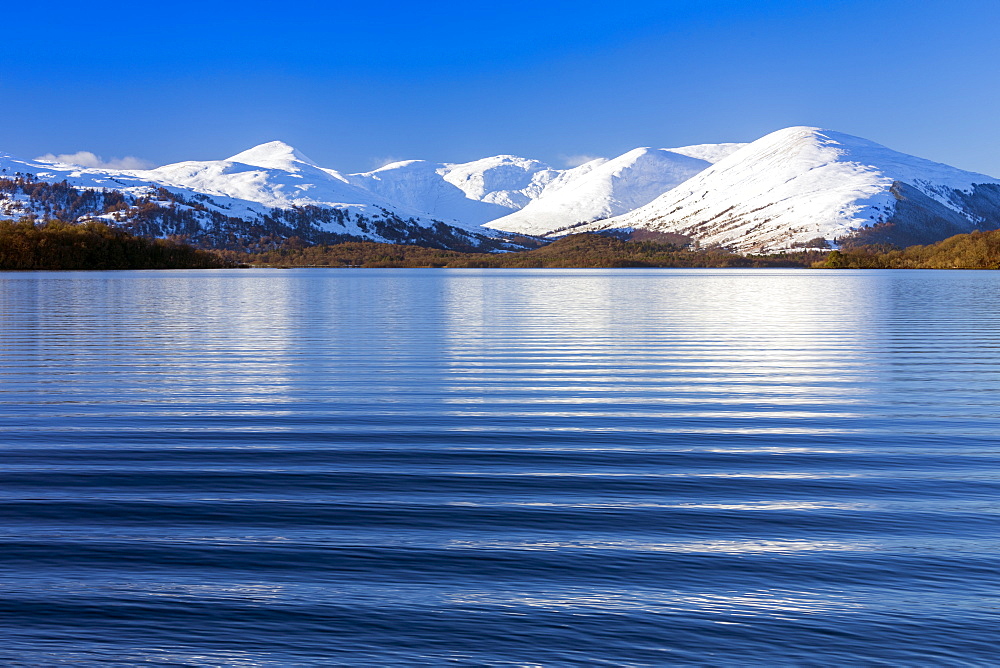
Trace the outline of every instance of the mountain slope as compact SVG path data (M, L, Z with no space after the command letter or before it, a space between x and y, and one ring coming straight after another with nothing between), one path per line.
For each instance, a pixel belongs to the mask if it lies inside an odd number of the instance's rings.
M549 183L562 173L539 161L510 155L500 155L465 163L446 164L442 173L444 180L460 189L471 199L492 203L511 209L520 209L539 196Z
M416 160L409 160L390 164L370 172L346 175L348 182L397 204L441 220L460 221L468 225L480 225L488 221L508 214L512 209L508 206L484 200L483 197L491 197L505 201L510 197L497 191L485 192L476 192L470 187L480 198L474 198L445 178L455 165ZM481 173L478 178L483 181Z
M514 233L541 235L565 233L579 224L607 218L638 208L710 166L709 162L664 149L637 148L612 160L591 162L565 173L547 187L538 198L530 202L519 211L487 223L486 227Z
M688 181L636 210L574 230L641 229L684 234L707 244L722 244L741 251L766 251L802 245L817 237L833 240L849 237L873 225L904 231L919 228L925 231L915 235L924 243L970 229L1000 226L1000 218L991 212L1000 180L900 153L870 141L850 135L808 127L792 127L772 133L733 152Z

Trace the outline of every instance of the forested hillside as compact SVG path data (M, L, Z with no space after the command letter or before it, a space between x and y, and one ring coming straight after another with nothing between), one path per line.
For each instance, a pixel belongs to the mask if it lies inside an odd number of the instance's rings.
M502 268L594 268L641 267L805 267L824 258L825 254L815 250L765 256L746 256L719 249L691 249L679 244L648 241L626 241L616 237L596 234L579 234L566 237L534 250L510 253L465 253L408 246L366 242L296 248L287 244L278 249L255 254L225 253L231 261L266 266L400 267Z
M352 241L329 245L310 245L298 237L275 241L256 252L229 250L199 250L173 239L149 239L97 221L74 224L59 221L35 222L27 219L20 221L0 221L0 270L57 269L128 269L217 268L245 265L272 267L349 267L546 268L627 268L631 267L720 268L808 267L821 268L928 269L1000 269L1000 231L960 234L932 245L895 249L884 245L829 251L807 250L766 255L743 255L720 248L692 248L681 242L627 240L613 236L587 233L572 235L528 251L501 253L463 252L416 245Z
M824 261L815 265L824 268L875 268L904 269L1000 269L1000 230L955 235L936 244L911 246L904 249L897 249L881 246L870 246L831 252Z
M39 224L29 221L0 221L0 270L134 269L221 268L235 266L215 253L200 250L168 240L138 237L101 223L71 224L55 221Z

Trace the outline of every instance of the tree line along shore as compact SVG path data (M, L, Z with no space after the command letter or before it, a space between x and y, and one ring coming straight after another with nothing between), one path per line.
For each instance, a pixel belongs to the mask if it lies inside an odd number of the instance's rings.
M743 255L720 248L690 248L679 242L629 240L597 234L574 234L534 249L502 253L464 252L418 246L358 241L327 245L306 245L293 238L276 243L269 249L253 252L196 249L177 240L139 237L100 222L74 224L58 221L0 221L0 270L84 270L266 267L477 268L763 268L769 267L915 269L1000 269L1000 230L960 234L934 244L901 249L888 246L866 246L837 250L797 250L764 255Z

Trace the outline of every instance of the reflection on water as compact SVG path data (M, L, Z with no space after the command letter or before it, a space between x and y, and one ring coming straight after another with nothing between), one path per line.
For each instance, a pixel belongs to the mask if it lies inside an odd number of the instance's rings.
M0 273L0 626L2 663L29 665L699 665L995 663L1000 473L996 433L1000 433L1000 278L989 272L834 272L791 270L438 271L434 270L251 271Z
M759 540L755 541L696 541L684 543L646 543L634 541L584 541L575 540L566 542L492 542L455 542L455 546L472 547L479 549L497 548L519 550L621 550L632 552L705 553L721 553L736 554L770 552L791 553L805 551L848 551L869 550L873 548L857 543L823 542L798 540L788 541Z
M707 432L697 423L710 420L709 433L750 434L792 433L790 421L803 421L793 433L850 433L847 420L865 416L842 410L845 404L861 403L873 390L870 379L878 376L879 326L858 302L881 299L862 274L827 280L827 276L794 271L772 272L749 287L747 272L625 272L608 281L606 272L522 272L513 282L482 271L449 278L443 321L449 326L447 359L459 380L448 401L457 405L451 415L477 419L477 430L492 417L572 419L574 426L548 427L564 431L594 428L594 419L643 420L638 431L666 434ZM776 432L771 421L783 424Z

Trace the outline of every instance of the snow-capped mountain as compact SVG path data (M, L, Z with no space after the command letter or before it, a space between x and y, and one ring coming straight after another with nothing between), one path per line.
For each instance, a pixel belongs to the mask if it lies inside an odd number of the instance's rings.
M137 175L159 185L189 190L208 195L223 197L272 208L311 205L324 205L357 209L370 212L373 207L394 208L390 202L352 185L336 171L323 169L292 147L281 142L269 142L239 153L225 160L181 162L149 170Z
M297 150L283 142L275 141L257 146L224 160L175 163L136 174L140 177L159 185L247 203L247 210L253 213L260 211L262 205L268 209L313 206L327 207L370 216L391 212L405 219L413 219L417 225L426 226L434 223L428 210L411 206L397 198L384 197L379 192L355 185L346 177L335 170L321 167ZM459 218L447 215L448 224L464 228L478 228L478 224L465 222Z
M504 234L556 237L583 231L652 230L690 237L703 245L720 244L746 253L833 243L887 242L901 245L932 242L960 232L1000 228L1000 180L896 152L866 139L807 126L783 129L749 144L703 144L670 149L638 148L610 160L599 158L570 169L555 169L540 161L504 154L464 163L436 163L419 160L399 161L370 172L347 174L321 166L284 142L268 142L222 160L182 162L146 170L95 169L0 154L0 217L36 216L68 220L103 219L148 236L178 235L205 246L256 247L296 236L307 244L363 239L464 249L512 248Z
M512 209L519 209L538 197L550 182L559 176L560 172L539 161L510 155L500 155L465 163L447 165L443 175L444 179L464 192L468 198L497 204Z
M548 184L539 196L518 211L487 223L486 227L514 233L537 235L566 234L579 224L605 219L633 210L644 205L710 166L710 162L665 149L637 148L611 160L596 160L565 172Z
M20 175L33 175L40 181L48 182L65 181L78 188L114 188L121 189L140 185L142 181L134 176L136 172L128 170L113 170L97 168L88 168L75 165L39 160L25 160L6 153L0 153L0 178L8 179Z
M69 186L98 193L113 190L125 195L131 209L112 197L115 211L104 210L111 206L98 197L92 206L54 209L48 204L41 205L21 191L0 202L0 216L13 217L28 215L105 219L154 236L183 235L206 246L222 243L224 238L275 237L299 236L308 241L333 241L344 237L408 243L428 243L453 247L496 246L501 233L480 227L482 223L504 216L537 198L548 184L564 173L536 160L504 155L463 163L436 164L418 160L398 162L368 173L346 174L321 166L290 145L277 141L259 145L223 160L187 161L147 170L120 171L88 168L51 162L20 160L8 155L0 159L0 178L15 174L28 174L44 183L66 182ZM130 211L143 203L141 221ZM151 211L149 205L154 192L157 211Z
M813 239L838 240L861 234L866 240L902 243L927 243L974 229L1000 227L1000 180L900 153L865 139L812 127L794 127L774 132L731 153L686 182L630 212L574 230L642 229L683 234L706 244L718 244L742 251L764 251L807 245Z
M299 237L308 242L338 241L350 238L459 247L496 246L488 240L498 234L481 229L477 223L448 217L447 223L419 209L388 199L373 191L355 185L335 170L322 168L299 151L281 142L268 142L223 160L181 162L148 170L119 171L84 168L66 164L22 160L8 156L0 156L0 179L25 174L40 183L61 183L101 197L75 197L73 206L59 204L54 210L51 192L39 202L30 194L39 190L38 186L14 188L0 203L0 216L13 217L29 214L77 219L105 219L151 236L181 235L204 245L239 244L263 237Z
M418 160L396 162L370 172L347 175L346 179L351 183L399 204L439 219L461 221L467 224L479 225L506 215L532 201L559 172L538 161L503 155L465 163L434 163Z
M10 173L28 173L47 183L64 181L72 187L96 191L112 190L125 194L129 208L116 199L110 205L102 200L89 208L37 209L26 195L0 203L0 213L104 219L131 227L137 232L159 236L178 235L209 245L231 238L300 236L310 242L347 237L383 241L428 242L428 231L447 229L448 245L482 245L482 238L502 237L504 228L513 233L547 233L558 227L605 218L639 206L709 165L708 161L675 152L639 148L613 160L597 159L575 168L559 170L539 161L510 155L499 155L464 163L433 163L417 160L397 162L368 173L346 174L321 166L290 145L277 141L257 146L222 160L187 161L146 170L118 171L8 158ZM483 229L480 225L501 219L543 200L547 203L531 211L531 217L546 216L544 223ZM733 149L729 145L688 147L691 152L711 158ZM155 210L150 209L150 197L156 192ZM141 217L132 211L141 202Z

